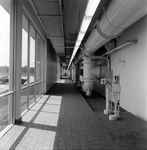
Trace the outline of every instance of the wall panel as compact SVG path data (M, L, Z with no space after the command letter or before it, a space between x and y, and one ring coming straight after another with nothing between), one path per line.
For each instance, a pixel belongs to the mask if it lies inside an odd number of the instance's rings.
M120 105L125 109L129 111L139 117L147 121L147 69L147 16L145 16L129 28L122 34L118 40L118 44L117 46L121 45L126 40L131 40L136 39L138 40L137 44L124 48L116 52L111 55L111 66L115 75L120 75L121 94L120 101Z

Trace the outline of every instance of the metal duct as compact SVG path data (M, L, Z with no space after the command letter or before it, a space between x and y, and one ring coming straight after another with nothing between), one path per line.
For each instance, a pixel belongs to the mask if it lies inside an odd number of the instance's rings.
M97 23L96 28L94 28L87 40L85 44L85 49L89 52L91 53L96 51L97 50L106 43L112 39L118 37L123 31L141 18L145 15L147 14L147 0L112 0L107 9L102 16L100 22Z

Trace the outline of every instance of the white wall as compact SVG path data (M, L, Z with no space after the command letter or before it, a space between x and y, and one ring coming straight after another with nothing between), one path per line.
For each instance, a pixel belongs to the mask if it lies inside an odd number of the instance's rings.
M46 91L48 91L57 81L57 61L56 56L53 50L51 43L50 43L48 39L47 54L47 61L46 66L47 64L46 69L46 73L47 71L46 76Z
M60 80L61 70L60 72L61 68L60 60L57 60L57 80Z
M100 94L105 97L105 85L101 84L101 82L99 80L95 79L94 82L94 90Z
M120 75L121 94L120 99L120 104L123 108L137 116L147 121L147 15L141 19L129 28L119 37L117 46L121 45L124 41L137 39L138 40L137 44L124 48L116 52L111 55L111 67L113 71L113 75Z
M96 79L95 77L94 82L94 90L98 92L100 94L105 97L105 85L100 83L102 82L101 81ZM104 78L105 77L105 73L107 69L107 66L105 65L101 65L100 68L100 78Z

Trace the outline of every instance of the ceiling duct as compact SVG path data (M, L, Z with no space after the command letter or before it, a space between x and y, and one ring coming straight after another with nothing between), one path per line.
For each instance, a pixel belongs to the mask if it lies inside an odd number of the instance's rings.
M103 14L100 21L96 23L96 29L95 27L89 36L85 44L85 49L89 52L91 53L97 51L99 48L112 39L113 39L119 36L123 31L134 23L145 15L147 14L147 0L140 0L142 1L136 0L112 0L107 9Z

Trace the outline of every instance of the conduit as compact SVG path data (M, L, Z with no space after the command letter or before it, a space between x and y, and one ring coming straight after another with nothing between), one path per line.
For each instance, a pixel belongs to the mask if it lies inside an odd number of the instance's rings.
M91 53L96 51L97 50L106 43L112 39L115 38L120 35L123 31L141 18L145 15L147 14L147 1L145 0L140 0L142 1L136 0L112 0L107 9L103 14L100 21L97 23L96 24L96 29L95 27L89 36L85 44L85 49L89 52Z
M85 95L91 95L91 93L93 89L94 77L91 73L91 69L94 68L94 61L93 61L88 57L84 57L83 60L83 77L84 79L83 80L84 82L82 86L83 91L87 94Z
M109 59L105 58L106 57L96 56L91 56L89 57L83 57L83 69L84 67L83 72L84 82L82 86L83 91L87 94L85 95L91 95L91 93L93 89L94 81L94 77L98 77L97 78L101 77L100 67L99 66L95 67L95 60L101 60L99 59L105 60L107 61L108 71L110 68L110 64Z
M130 45L133 45L137 43L137 40L132 40L134 41L129 41L123 42L125 43L109 51L102 55L103 56L107 55L119 50L120 49L126 47Z
M84 51L85 55L83 63L84 67L83 66L84 72L84 79L83 90L87 93L85 94L90 95L93 88L94 76L91 72L92 68L94 68L94 61L91 60L94 59L101 59L100 57L94 56L93 56L95 51L96 51L102 46L112 39L113 39L119 36L123 31L141 18L145 15L147 14L147 0L140 0L142 1L136 0L115 0L111 1L107 9L103 14L100 20L96 22L96 26L95 27L89 36L87 40L84 45ZM106 59L108 64L108 71L110 68L109 61L107 58L103 57L103 59Z

